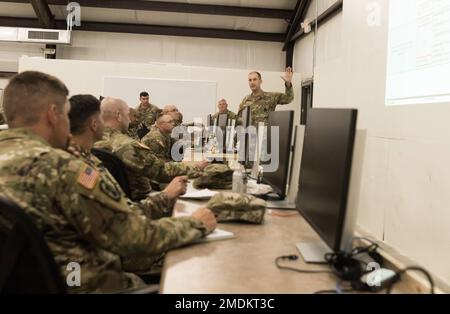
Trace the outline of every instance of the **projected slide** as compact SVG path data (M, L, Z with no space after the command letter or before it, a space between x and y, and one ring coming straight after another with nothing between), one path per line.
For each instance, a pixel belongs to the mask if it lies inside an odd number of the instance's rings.
M450 102L450 0L390 0L388 54L386 93L386 105L397 105L424 104Z

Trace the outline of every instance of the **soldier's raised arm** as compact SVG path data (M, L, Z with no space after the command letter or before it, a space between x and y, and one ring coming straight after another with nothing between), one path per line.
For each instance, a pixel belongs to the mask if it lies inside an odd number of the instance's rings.
M292 102L294 98L294 94L292 82L293 73L292 68L288 67L287 69L286 67L286 71L283 76L281 76L282 79L285 83L285 93L278 93L277 102L277 104L288 104Z

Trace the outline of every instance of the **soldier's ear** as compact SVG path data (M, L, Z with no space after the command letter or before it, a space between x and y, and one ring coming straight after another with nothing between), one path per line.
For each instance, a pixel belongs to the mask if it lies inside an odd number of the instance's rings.
M93 118L90 118L89 127L91 130L91 131L95 133L97 131L98 127L98 123L97 119Z
M56 105L57 104L50 104L48 107L46 114L46 117L49 124L53 126L57 124L59 116L61 115L61 113Z
M117 110L115 113L115 117L117 121L121 122L123 117L122 116L122 112L121 114L120 110Z

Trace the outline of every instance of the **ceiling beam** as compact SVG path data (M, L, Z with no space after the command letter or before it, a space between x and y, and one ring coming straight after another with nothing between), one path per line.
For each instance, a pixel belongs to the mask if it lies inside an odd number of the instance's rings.
M0 78L10 78L16 74L17 74L17 72L1 71L0 72Z
M41 26L41 27L46 28L54 28L55 26L55 20L46 1L47 0L31 0L28 2L30 2L35 12Z
M263 8L247 7L220 5L196 4L158 1L126 0L111 0L107 1L97 0L77 0L81 7L109 8L114 9L122 9L135 10L152 11L167 12L218 15L265 18L278 19L282 19L286 20L290 18L293 10ZM68 2L67 0L47 0L48 4L53 5L62 5L66 6ZM6 0L1 2L27 3L27 0Z
M283 49L281 50L286 51L288 45L291 40L292 36L295 34L306 14L311 2L311 0L298 0L294 11L293 16L290 21L288 28L286 32Z
M337 14L342 11L343 7L343 0L338 0L337 2L332 5L320 15L318 16L317 21L318 27L319 27ZM292 36L291 41L292 45L294 43L307 34L305 33L304 33L303 29L301 29ZM312 27L316 22L316 19L311 22Z
M143 34L175 36L197 37L227 39L248 40L276 42L283 42L284 38L284 33L265 33L245 31L222 29L168 26L139 24L111 23L101 22L93 22L83 21L80 27L73 28L74 30L85 31L110 32L122 33ZM0 17L0 26L19 27L27 27L32 28L39 27L39 23L37 19L24 18ZM66 29L66 20L56 20L56 29Z

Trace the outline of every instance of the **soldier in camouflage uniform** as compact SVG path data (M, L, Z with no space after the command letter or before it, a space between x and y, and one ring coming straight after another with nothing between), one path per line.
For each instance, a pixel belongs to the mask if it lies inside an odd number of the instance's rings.
M213 115L212 114L212 119L218 119L219 114L227 114L228 118L228 120L236 120L237 116L235 113L229 110L228 109L228 105L225 99L221 99L218 103L218 112Z
M102 101L101 109L103 118L105 123L105 129L103 139L95 143L94 147L110 151L124 163L128 177L132 194L132 199L136 201L145 198L152 191L151 184L152 180L162 183L170 182L175 177L185 175L192 177L196 177L200 175L202 169L208 164L205 162L198 162L194 166L190 166L181 162L165 162L152 155L150 149L144 144L131 138L125 134L128 128L129 121L128 110L128 106L123 100L111 98L107 98Z
M244 98L239 107L238 114L239 119L242 119L242 112L245 107L250 107L251 109L252 125L256 126L260 122L267 124L269 113L276 110L275 109L278 104L288 104L292 102L294 98L293 86L291 82L293 74L292 69L288 67L283 77L281 77L285 83L285 93L264 92L261 88L262 81L260 72L251 72L248 76L249 86L252 92L252 93Z
M174 139L172 139L171 134L175 126L175 121L172 116L168 114L165 114L158 117L154 127L151 130L151 131L142 138L141 142L147 146L148 146L152 154L161 160L169 162L172 161L171 150L174 143Z
M136 116L136 110L137 109L129 107L129 112L130 124L127 133L128 136L137 140L140 140L138 133L138 124Z
M161 113L162 114L168 114L172 116L175 122L175 126L180 126L183 122L183 116L182 114L175 105L174 105L168 104L170 105L165 105Z
M69 99L71 107L69 114L71 127L72 139L70 146L72 152L78 153L80 158L87 163L101 172L108 172L105 175L111 176L109 172L98 158L91 153L94 142L102 139L104 128L103 122L100 116L100 102L93 95L75 95ZM177 177L161 192L156 192L152 193L146 198L140 202L143 211L150 219L157 219L163 217L168 217L172 215L173 207L178 197L186 192L186 177ZM121 187L116 183L117 189Z
M102 139L104 127L102 119L100 117L100 102L93 95L76 95L70 98L70 108L69 117L71 126L72 140L70 146L70 151L85 162L98 171L109 177L116 190L120 190L121 188L100 160L95 156L91 152L94 142ZM186 177L177 177L165 188L163 192L155 192L148 195L149 196L136 204L149 219L158 219L172 216L173 208L178 197L186 192ZM150 272L158 272L158 265L154 265L155 257L145 258L132 258L122 257L122 265L124 270L138 274L147 274Z
M30 71L19 74L12 78L5 90L4 99L4 107L11 129L0 133L0 195L18 204L29 214L43 234L63 277L68 275L67 264L74 262L80 265L81 286L69 286L69 292L111 292L143 286L142 280L136 275L123 271L121 257L141 259L159 256L168 250L193 241L205 235L215 227L215 221L208 209L199 209L192 217L174 218L165 218L154 221L147 218L140 210L139 205L127 200L111 179L95 168L61 149L66 149L70 137L68 113L69 107L67 100L68 91L64 84L54 77L38 72Z
M149 94L145 91L140 93L140 103L136 110L136 114L135 115L136 121L131 127L130 134L138 134L138 130L142 128L149 130L156 120L157 114L161 111L158 107L154 105L149 102Z

